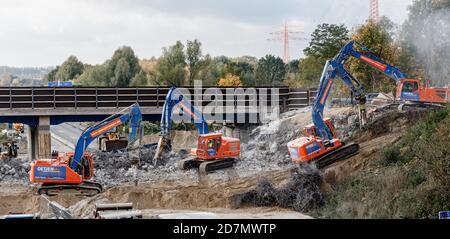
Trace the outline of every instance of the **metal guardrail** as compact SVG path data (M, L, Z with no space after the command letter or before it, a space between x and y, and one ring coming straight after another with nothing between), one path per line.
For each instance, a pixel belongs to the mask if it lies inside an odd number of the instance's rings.
M71 108L75 109L90 108L120 108L127 107L137 102L142 107L161 108L164 104L165 98L169 90L169 87L120 88L98 87L15 87L0 87L0 110L29 109L66 109ZM290 89L286 87L279 87L277 96L280 98L278 102L282 112L309 106L316 93L314 90ZM250 106L250 97L244 95L234 94L234 88L215 88L222 94L225 106L226 102L232 100L235 106L242 105ZM267 92L265 105L271 106L271 100L272 88L255 88L258 100L261 92ZM205 106L211 104L215 99L219 92L210 93L205 95L211 100L200 101ZM193 96L194 94L194 88L188 88ZM203 87L203 93L209 88ZM234 96L230 96L230 91Z

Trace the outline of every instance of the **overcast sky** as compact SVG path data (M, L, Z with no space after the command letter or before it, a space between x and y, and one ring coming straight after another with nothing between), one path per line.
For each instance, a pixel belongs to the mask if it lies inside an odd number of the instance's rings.
M160 56L162 47L172 45L177 40L199 39L203 44L203 51L212 55L240 56L249 55L259 57L269 54L282 56L282 42L268 41L269 33L276 30L286 22L302 28L305 33L304 37L308 38L316 26L321 23L342 23L352 27L362 24L368 17L369 7L369 0L225 0L218 1L208 0L67 0L0 0L0 65L17 66L51 66L58 65L71 55L75 55L83 62L93 64L102 63L111 56L114 50L123 45L132 46L139 58L149 58L153 56ZM387 16L400 25L407 18L407 7L413 0L380 0L380 14ZM299 58L308 41L291 42L291 58Z

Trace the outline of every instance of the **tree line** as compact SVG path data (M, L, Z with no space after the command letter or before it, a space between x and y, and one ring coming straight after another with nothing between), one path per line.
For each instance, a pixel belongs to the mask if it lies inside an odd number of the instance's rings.
M303 51L304 57L285 64L281 58L271 55L267 55L259 59L249 56L234 58L223 56L213 57L202 52L202 43L198 40L187 41L185 45L178 40L174 45L162 48L162 54L159 58L139 59L131 48L126 46L120 48L115 51L112 57L103 64L93 65L83 64L75 56L71 56L62 64L45 76L46 81L62 81L73 80L80 85L111 86L174 86L193 85L194 80L201 80L203 85L214 86L285 86L304 88L317 86L326 61L334 57L349 40L353 40L367 47L374 54L400 69L410 78L430 79L437 83L448 82L448 65L450 48L447 31L443 30L431 39L426 39L430 22L435 14L450 13L450 0L414 0L408 10L410 15L402 26L396 26L388 17L381 17L378 22L367 22L352 29L348 29L345 25L325 24L318 25L312 34L309 46ZM395 87L395 81L367 65L355 59L350 59L346 66L353 75L361 81L367 91L380 92L391 92ZM445 44L428 44L429 49L417 43L417 36L425 37L422 42L432 41L441 34ZM338 92L348 93L343 85L337 83ZM440 26L450 30L449 22L444 21ZM435 74L436 70L442 74Z

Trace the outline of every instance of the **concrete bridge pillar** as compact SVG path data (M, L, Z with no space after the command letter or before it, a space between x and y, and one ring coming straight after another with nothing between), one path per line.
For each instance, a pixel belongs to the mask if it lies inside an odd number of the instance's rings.
M38 148L37 153L37 157L40 159L50 159L52 151L51 150L51 143L50 122L50 117L48 116L40 116L39 119L39 125L37 131L37 144Z
M27 140L28 144L27 149L27 154L30 161L37 159L47 159L51 158L51 144L50 121L50 117L46 116L39 116L39 125L37 126L27 125Z
M36 159L36 144L35 142L37 141L36 136L37 127L35 126L27 125L27 149L28 159L31 161Z

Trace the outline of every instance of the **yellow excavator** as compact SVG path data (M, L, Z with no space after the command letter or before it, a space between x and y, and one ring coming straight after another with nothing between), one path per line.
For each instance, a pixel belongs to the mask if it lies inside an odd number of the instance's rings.
M116 127L108 132L103 136L98 138L98 146L100 151L105 152L115 151L119 150L124 149L128 146L128 139L125 137L121 136Z

